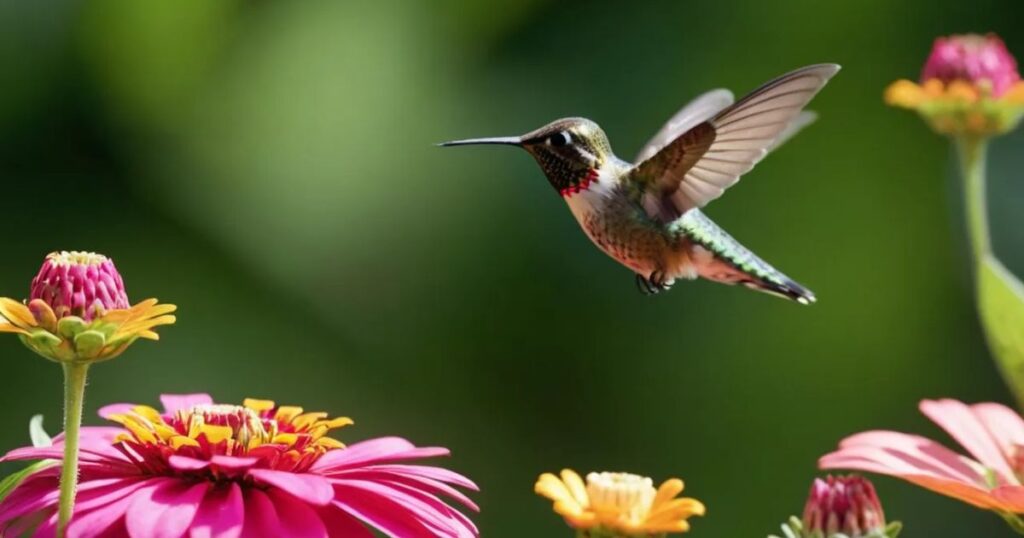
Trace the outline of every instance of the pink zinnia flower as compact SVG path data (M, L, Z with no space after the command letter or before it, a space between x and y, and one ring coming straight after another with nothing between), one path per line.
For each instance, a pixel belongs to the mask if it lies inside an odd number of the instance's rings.
M933 491L965 502L983 509L995 511L1007 516L1024 513L1024 487L1021 480L1024 469L1024 420L1011 409L996 403L965 404L955 400L922 400L920 410L959 443L973 458L963 456L932 440L920 436L890 431L868 431L843 439L838 450L822 457L819 462L821 469L852 469L898 477Z
M58 362L83 364L116 358L138 339L159 340L156 327L175 323L175 305L158 303L157 299L147 299L134 305L130 304L122 279L111 259L97 253L74 251L61 251L48 254L32 283L27 303L0 296L0 333L16 333L25 345L42 356Z
M72 251L74 252L55 252L48 255L36 277L32 280L29 300L41 300L52 309L57 319L71 315L78 316L88 323L108 310L127 309L131 307L126 293L123 281L112 260L104 256L93 253Z
M993 96L999 97L1020 80L1016 61L999 37L991 33L983 36L974 34L940 37L936 39L931 52L922 71L921 82L936 79L948 84L954 81L962 81L975 84L984 82L990 84Z
M955 136L987 137L1006 133L1015 128L1024 113L1024 85L1018 72L1016 60L999 37L993 34L983 35L971 34L942 37L935 40L932 50L923 68L920 81L899 80L891 84L885 91L885 100L888 104L917 111L937 133Z
M244 406L214 404L208 395L198 395L162 396L164 412L143 405L117 404L102 408L99 414L123 427L86 427L81 430L81 476L77 501L67 537L127 536L134 538L200 536L233 537L372 537L371 527L391 537L475 537L478 533L471 521L441 498L445 495L476 511L476 505L453 486L477 489L466 477L442 468L400 462L449 454L445 448L419 448L398 437L377 438L346 447L325 434L352 423L348 418L329 419L325 413L303 413L303 409L261 400L246 400ZM0 503L0 535L15 535L34 530L36 537L55 534L59 466L50 466L31 475ZM1 461L63 458L62 436L50 447L27 447L10 451Z

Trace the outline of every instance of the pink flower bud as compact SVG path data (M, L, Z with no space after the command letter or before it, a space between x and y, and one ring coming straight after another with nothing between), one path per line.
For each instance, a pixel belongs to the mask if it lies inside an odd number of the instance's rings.
M982 83L989 84L993 97L999 97L1020 80L1016 61L1000 38L993 34L984 35L971 34L937 38L922 73L922 83L932 79L938 79L947 84L956 80L965 81L975 85Z
M824 537L839 533L854 538L884 531L886 525L883 511L873 486L867 479L856 475L834 477L829 475L826 479L816 479L812 485L803 515L803 525L806 532L813 533L819 530Z
M62 251L49 254L31 285L30 300L40 299L50 306L58 319L68 316L78 316L90 323L94 317L102 316L104 312L115 309L126 309L130 307L122 279L112 261L104 256L94 253L71 251Z

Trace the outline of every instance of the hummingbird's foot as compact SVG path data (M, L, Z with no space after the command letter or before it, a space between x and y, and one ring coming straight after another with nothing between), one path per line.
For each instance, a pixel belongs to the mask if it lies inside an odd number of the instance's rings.
M640 274L636 274L636 284L641 293L648 295L654 295L670 289L675 281L667 279L665 273L661 271L654 271L648 279Z

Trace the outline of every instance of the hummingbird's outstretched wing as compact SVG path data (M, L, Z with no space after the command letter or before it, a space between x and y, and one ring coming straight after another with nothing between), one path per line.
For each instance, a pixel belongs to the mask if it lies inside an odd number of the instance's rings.
M698 124L711 118L734 102L734 97L731 91L719 88L702 94L685 105L663 125L661 129L645 144L633 161L637 163L647 160L682 134Z
M800 115L802 109L840 68L834 64L818 64L795 70L765 84L740 100L680 134L649 158L636 164L629 174L629 178L642 188L644 208L651 217L666 221L673 220L690 209L702 206L722 195L725 190L734 184L772 149L814 117Z

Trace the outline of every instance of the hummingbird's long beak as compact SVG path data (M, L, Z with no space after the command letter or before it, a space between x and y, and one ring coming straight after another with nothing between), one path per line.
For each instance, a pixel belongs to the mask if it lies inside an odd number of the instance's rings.
M491 137L489 138L480 138L459 140L443 142L437 145L444 147L466 145L480 145L487 144L508 145L521 146L522 142L520 137Z

